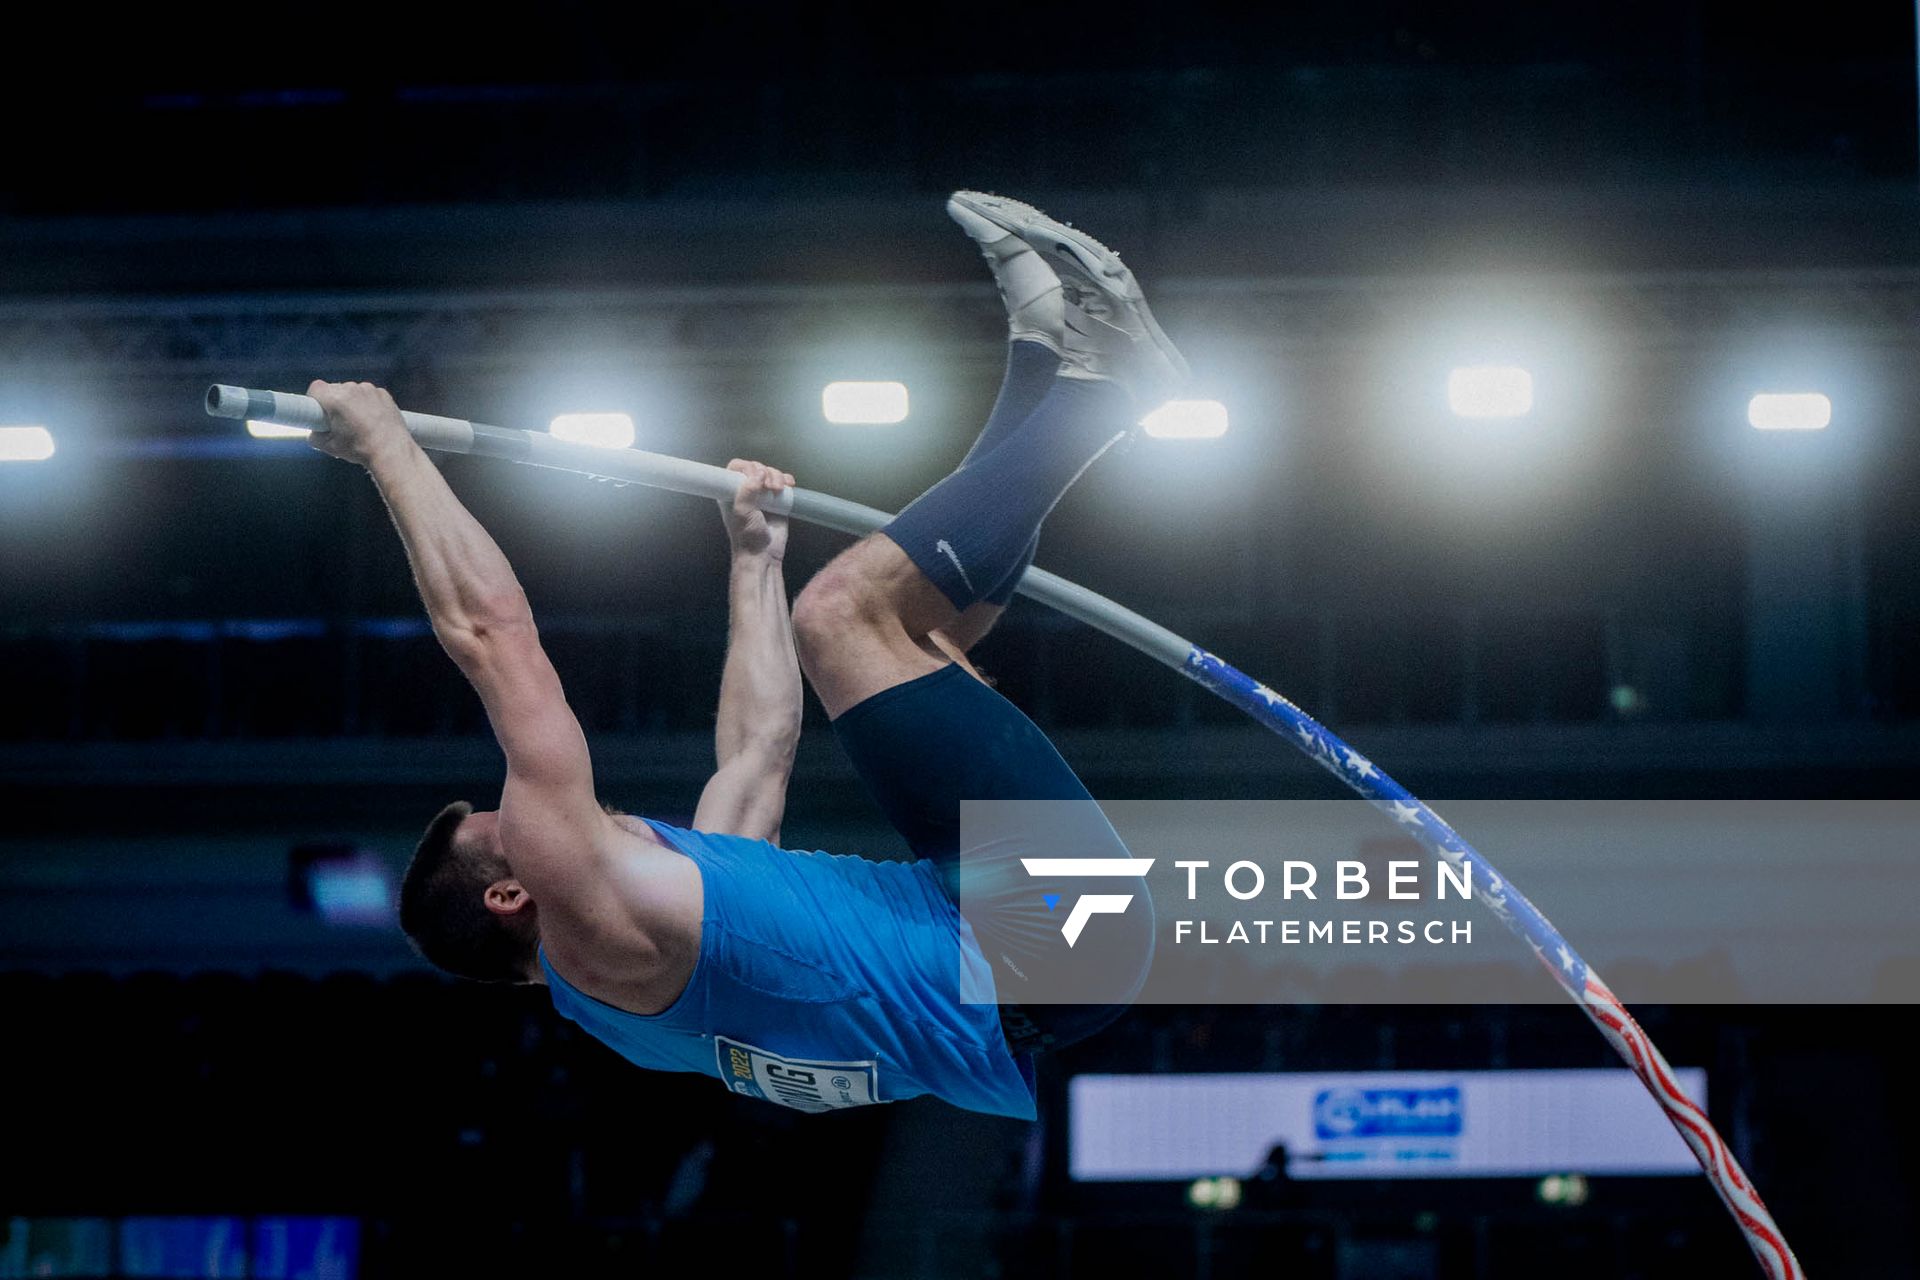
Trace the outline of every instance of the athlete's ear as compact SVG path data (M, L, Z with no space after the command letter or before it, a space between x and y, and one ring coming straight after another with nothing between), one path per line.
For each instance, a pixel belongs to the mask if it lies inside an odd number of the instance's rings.
M508 916L516 915L531 905L533 900L519 881L509 878L494 882L484 892L484 901L487 909L497 915Z

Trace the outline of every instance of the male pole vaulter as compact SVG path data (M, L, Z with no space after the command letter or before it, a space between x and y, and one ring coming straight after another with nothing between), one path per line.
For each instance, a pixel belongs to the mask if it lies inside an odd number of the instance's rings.
M429 962L470 980L545 983L557 1010L643 1068L711 1074L739 1092L813 1112L933 1093L958 1107L1023 1118L1035 1114L1030 1053L1083 1039L1116 1019L1143 985L1152 954L1152 905L1140 880L1107 880L1102 891L1134 901L1067 939L1047 884L1013 873L993 877L964 920L956 908L961 800L1092 800L1039 728L973 673L963 654L993 626L1034 554L1042 522L1072 483L1187 373L1184 361L1152 319L1133 275L1100 243L1013 200L961 191L947 205L992 266L1010 321L1007 373L991 416L962 463L879 532L840 554L809 583L788 614L782 567L787 522L753 505L794 478L760 463L733 462L744 483L724 514L731 543L730 632L716 727L717 764L687 829L611 812L597 798L587 743L538 638L528 601L505 557L408 434L391 397L369 384L312 384L331 429L311 436L315 448L367 467L390 508L438 639L481 696L508 767L497 811L450 804L429 825L401 889L401 925ZM777 842L800 720L802 667L861 777L916 857L898 862L781 849ZM1020 1003L1036 977L1068 970L1096 997L1076 1004ZM1054 854L1125 859L1127 852L1102 821L1099 836Z

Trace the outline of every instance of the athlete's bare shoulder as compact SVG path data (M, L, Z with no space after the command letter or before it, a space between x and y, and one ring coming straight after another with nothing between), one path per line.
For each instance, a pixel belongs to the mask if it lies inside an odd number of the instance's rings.
M575 986L601 1000L638 1013L655 1013L671 1004L690 978L699 949L705 886L695 863L663 840L643 819L609 810L606 849L594 861L599 882L591 894L575 896L551 916L542 910L541 937L551 963Z

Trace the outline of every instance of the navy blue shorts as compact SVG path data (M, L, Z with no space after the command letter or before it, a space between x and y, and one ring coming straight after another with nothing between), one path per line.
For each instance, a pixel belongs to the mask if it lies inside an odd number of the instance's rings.
M1090 794L1042 731L1008 700L954 664L881 692L852 707L833 722L837 734L862 781L916 857L938 863L948 892L960 902L961 800L1045 800L1084 801L1098 834L1041 848L997 841L995 851L974 849L966 860L966 915L994 972L1008 1042L1017 1051L1065 1046L1090 1035L1115 1021L1144 983L1153 953L1153 907L1143 888L1125 915L1103 916L1069 949L1061 930L1065 905L1092 883L1053 884L1029 878L1017 858L1021 854L1124 858L1128 852L1099 815ZM1059 975L1065 965L1097 977L1075 990L1097 989L1113 996L1090 1004L1020 1003L1019 991L1037 974Z

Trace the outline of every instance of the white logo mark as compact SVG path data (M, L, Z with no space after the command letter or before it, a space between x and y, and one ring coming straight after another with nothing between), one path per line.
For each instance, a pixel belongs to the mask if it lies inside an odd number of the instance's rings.
M1061 878L1137 878L1145 875L1154 864L1155 859L1117 858L1022 858L1022 863L1030 876ZM1091 917L1097 914L1122 914L1134 898L1132 894L1087 894L1077 899L1062 926L1062 932L1070 948L1074 946Z
M935 549L945 556L953 565L969 592L973 592L975 589L961 562L950 543L944 539L938 539L935 545Z

